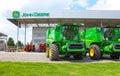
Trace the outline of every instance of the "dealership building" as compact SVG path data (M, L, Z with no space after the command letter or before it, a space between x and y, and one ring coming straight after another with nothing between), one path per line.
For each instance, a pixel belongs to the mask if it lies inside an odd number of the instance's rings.
M62 23L82 23L84 24L86 28L91 27L98 26L100 27L106 25L119 25L120 23L120 10L89 10L79 11L65 10L59 11L54 10L50 11L10 11L9 10L7 19L18 27L17 30L17 40L19 40L19 28L25 28L24 44L26 45L26 30L28 26L32 26L32 42L36 47L37 48L38 48L38 44L41 43L45 43L46 35L45 36L46 31L49 27L53 27L57 24Z

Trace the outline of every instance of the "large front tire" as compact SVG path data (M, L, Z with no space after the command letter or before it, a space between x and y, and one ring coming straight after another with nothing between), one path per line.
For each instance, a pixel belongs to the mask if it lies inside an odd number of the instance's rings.
M55 60L59 60L59 53L58 46L56 44L52 44L50 45L49 54L49 59L53 61Z
M89 57L94 60L99 60L101 57L101 53L100 49L98 45L93 44L93 45L90 46L89 51Z

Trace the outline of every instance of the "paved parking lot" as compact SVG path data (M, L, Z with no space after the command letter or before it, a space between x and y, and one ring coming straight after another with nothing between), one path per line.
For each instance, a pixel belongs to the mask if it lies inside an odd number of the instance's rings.
M87 57L82 60L74 60L72 57L68 58L61 57L60 60L61 61L50 61L47 57L46 59L45 53L41 53L31 52L0 52L0 61L5 61L20 62L49 62L53 63L51 62L55 63L53 62L58 63L64 62L67 63L79 63L83 62L81 63L86 62L94 62L92 63L99 62L119 62L119 59L113 60L114 59L110 59L110 57L103 57L102 59L98 60L92 60L88 58L90 57Z

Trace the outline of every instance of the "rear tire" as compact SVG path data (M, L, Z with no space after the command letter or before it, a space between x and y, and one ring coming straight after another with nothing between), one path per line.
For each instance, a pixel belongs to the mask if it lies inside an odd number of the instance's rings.
M55 60L55 61L59 60L59 53L58 46L55 44L51 44L49 51L49 59L53 61Z
M101 52L98 45L93 44L93 45L90 46L89 51L89 57L94 60L99 60L101 57Z

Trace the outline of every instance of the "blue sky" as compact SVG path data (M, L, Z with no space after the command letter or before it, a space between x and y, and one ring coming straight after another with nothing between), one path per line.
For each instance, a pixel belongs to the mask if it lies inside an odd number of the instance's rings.
M72 0L72 2L69 6L70 10L85 10L89 7L91 7L95 4L97 4L95 3L99 0L85 0L81 1L83 0L80 1L82 2L79 2L80 0L76 0Z
M16 29L17 27L13 24L7 20L6 21L7 15L7 11L10 10L10 11L17 10L30 10L28 11L39 10L37 11L42 10L120 10L120 0L0 0L0 7L1 5L0 12L0 32L7 34L9 37L13 37L16 42L17 37L16 36L17 29ZM22 28L21 27L20 32L19 41L20 39L23 43L24 41L24 29ZM28 29L27 30L27 42L31 41L32 37L31 36L31 28L30 28Z

